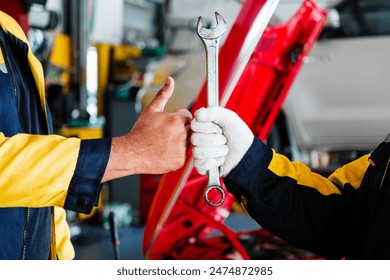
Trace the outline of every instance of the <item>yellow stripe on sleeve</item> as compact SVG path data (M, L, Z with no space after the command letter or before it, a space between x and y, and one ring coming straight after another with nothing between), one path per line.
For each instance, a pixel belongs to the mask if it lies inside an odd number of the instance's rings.
M5 64L5 62L3 54L1 48L0 51L0 65L3 64Z
M328 179L312 171L309 167L304 164L300 162L292 162L286 157L273 151L273 158L268 168L272 172L279 177L288 177L294 179L298 185L303 186L310 187L315 189L323 195L337 194L341 194L340 190Z

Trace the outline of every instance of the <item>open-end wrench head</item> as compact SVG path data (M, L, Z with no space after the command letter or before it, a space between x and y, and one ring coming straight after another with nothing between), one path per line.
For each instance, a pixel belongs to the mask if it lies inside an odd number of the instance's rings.
M214 27L210 29L204 27L201 17L198 18L197 27L198 28L196 28L198 36L204 39L216 39L220 37L225 33L226 29L226 23L223 17L217 12L215 12L216 22L218 23Z

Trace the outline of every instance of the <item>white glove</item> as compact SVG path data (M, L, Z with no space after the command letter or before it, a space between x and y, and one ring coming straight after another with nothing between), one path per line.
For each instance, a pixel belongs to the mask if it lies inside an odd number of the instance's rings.
M206 175L208 170L213 168L220 167L220 176L224 177L228 175L231 170L239 163L253 142L254 136L252 132L243 120L234 112L228 109L221 107L211 107L209 108L202 108L196 111L193 119L191 123L191 127L194 132L191 137L191 141L194 146L193 151L195 169L201 174Z

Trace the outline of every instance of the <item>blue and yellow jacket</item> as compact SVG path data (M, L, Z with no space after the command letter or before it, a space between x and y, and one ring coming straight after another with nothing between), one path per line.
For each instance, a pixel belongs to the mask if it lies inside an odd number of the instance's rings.
M244 204L247 211L261 226L277 236L294 245L313 252L323 257L331 259L390 259L390 176L389 171L390 145L390 134L372 153L364 156L338 169L327 178L313 172L304 164L297 162L292 162L282 155L277 153L256 138L247 153L238 165L224 180L227 189L237 197Z
M0 259L74 259L74 250L70 240L70 233L64 209L88 214L97 203L101 189L101 180L107 164L111 143L110 139L81 140L52 134L50 114L45 99L44 73L41 64L32 53L25 35L19 25L10 17L1 11L0 14L0 157Z

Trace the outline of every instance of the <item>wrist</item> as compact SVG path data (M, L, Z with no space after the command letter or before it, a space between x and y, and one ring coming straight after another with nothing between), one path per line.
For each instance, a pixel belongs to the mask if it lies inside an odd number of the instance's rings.
M225 158L225 162L221 165L220 169L221 177L226 177L241 161L245 156L253 143L255 138L251 131L248 129L247 133L242 133L240 138L238 135L230 139L237 139L235 140L231 140L229 145L229 140L228 142L229 152Z
M110 155L109 158L105 174L104 174L102 182L108 181L114 179L125 176L131 175L136 173L136 166L137 158L132 151L132 147L128 143L126 136L120 136L112 138Z

